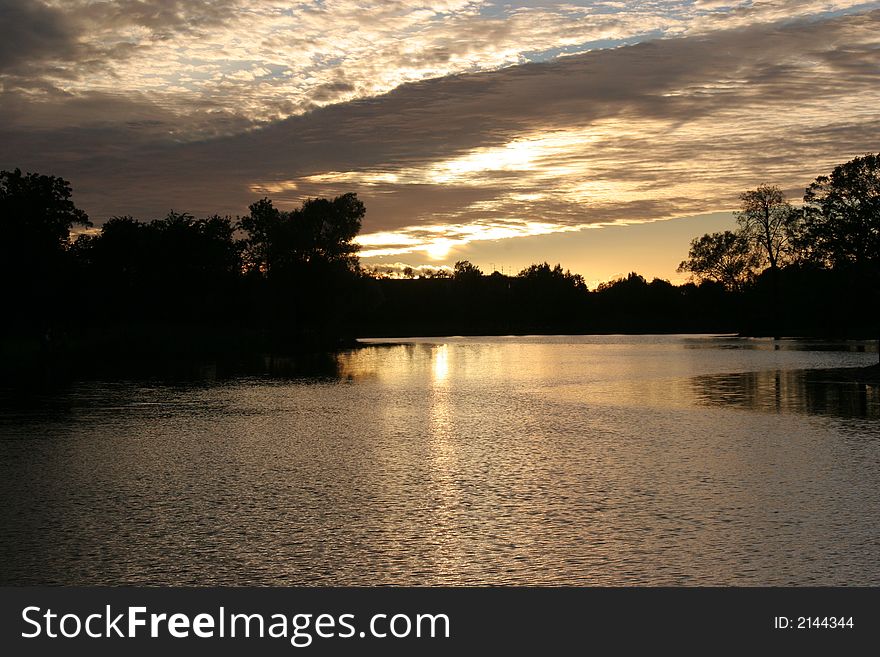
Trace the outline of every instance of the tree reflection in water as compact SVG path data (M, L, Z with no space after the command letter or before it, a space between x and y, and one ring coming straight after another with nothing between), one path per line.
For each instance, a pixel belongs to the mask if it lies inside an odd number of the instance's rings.
M840 376L839 370L767 370L761 371L698 376L691 379L693 393L699 402L711 405L738 406L758 410L780 413L803 413L858 418L880 418L880 388L877 384L846 380Z

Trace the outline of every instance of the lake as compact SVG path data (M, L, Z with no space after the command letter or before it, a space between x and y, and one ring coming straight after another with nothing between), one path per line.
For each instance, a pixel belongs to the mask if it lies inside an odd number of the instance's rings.
M361 348L340 352L314 376L284 370L284 361L266 359L264 371L227 374L209 363L190 375L78 380L50 390L4 391L0 405L1 583L97 585L880 585L880 389L876 386L836 381L813 370L870 365L877 360L876 343L832 343L705 336L545 336L364 341Z

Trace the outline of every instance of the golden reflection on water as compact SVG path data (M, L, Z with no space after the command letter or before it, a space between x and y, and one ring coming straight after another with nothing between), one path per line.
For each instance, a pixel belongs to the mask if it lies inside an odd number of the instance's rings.
M450 388L448 379L449 371L449 350L447 345L439 345L430 350L432 381L430 392L430 429L431 445L442 454L442 460L447 460L452 450L453 425L452 410L450 400Z
M379 451L373 456L379 462L385 462L384 471L395 472L395 464L401 459L419 462L420 477L404 483L395 476L383 478L380 487L403 500L413 495L407 487L415 485L429 493L423 507L409 512L431 517L432 533L423 540L428 544L422 553L420 568L411 573L415 583L424 583L439 573L449 577L466 570L473 557L472 542L481 540L479 536L461 531L461 514L467 504L459 485L460 472L468 467L460 462L458 442L467 438L460 436L455 421L455 387L471 376L489 371L479 363L469 363L462 353L445 344L398 344L357 349L340 355L340 371L343 379L356 382L374 381L395 390L395 403L383 403L379 409L382 425L376 433L388 435L401 435L401 428L406 428L405 440L398 448L398 453ZM393 513L386 518L377 518L390 536L397 530Z
M437 466L443 469L449 466L454 457L454 440L452 411L450 399L450 388L448 379L449 369L449 351L447 345L438 345L430 350L432 381L430 392L429 413L430 421L429 425L430 433L429 437L433 460Z
M83 382L55 401L0 412L0 554L0 581L22 584L340 585L663 584L745 585L870 584L880 583L880 559L875 548L880 525L876 491L880 485L880 394L876 386L833 380L830 368L866 366L875 354L759 349L751 342L686 337L551 336L547 337L426 339L361 347L338 355L338 368L312 376L285 374L183 385Z
M447 344L436 345L431 351L432 361L432 368L433 378L436 386L438 382L441 383L445 381L449 372L449 365L448 361L449 355L449 349Z
M454 573L460 571L468 556L455 525L456 512L462 507L462 499L455 482L455 475L459 470L458 457L449 378L450 356L448 344L433 346L427 353L430 363L431 380L429 408L429 433L427 437L427 452L429 484L434 491L434 505L433 512L437 530L435 538L437 549L434 555L435 569L440 572Z

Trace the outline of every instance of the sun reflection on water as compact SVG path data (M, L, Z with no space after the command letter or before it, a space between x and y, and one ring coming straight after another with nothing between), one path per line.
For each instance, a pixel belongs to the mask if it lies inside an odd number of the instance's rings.
M448 345L442 344L436 346L432 351L432 368L433 378L435 383L445 381L448 375L449 366L448 359L449 355L448 350Z

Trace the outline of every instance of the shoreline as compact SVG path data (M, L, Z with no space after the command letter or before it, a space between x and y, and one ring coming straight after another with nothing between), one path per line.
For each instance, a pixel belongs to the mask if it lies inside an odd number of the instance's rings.
M339 376L338 355L347 351L413 340L471 339L508 337L513 338L643 336L717 337L735 340L766 339L778 350L785 343L810 342L870 354L875 344L873 339L810 337L771 338L730 333L536 333L484 335L418 335L376 336L340 339L335 341L285 344L271 341L236 342L228 333L218 340L210 337L203 342L194 341L194 332L190 331L166 346L164 339L135 344L124 341L112 342L104 349L94 342L61 341L47 349L36 340L0 338L0 383L5 387L98 378L117 380L134 378L159 379L220 379L243 376L265 376L287 378L332 378ZM817 382L880 385L880 363L865 366L802 370L806 377Z

